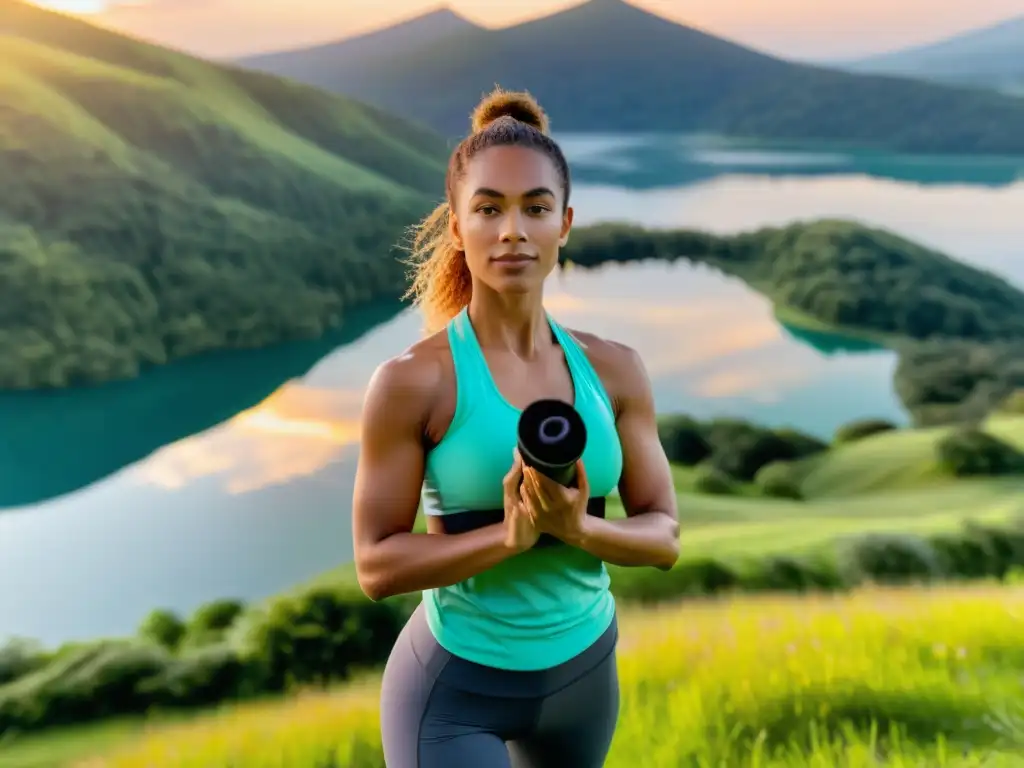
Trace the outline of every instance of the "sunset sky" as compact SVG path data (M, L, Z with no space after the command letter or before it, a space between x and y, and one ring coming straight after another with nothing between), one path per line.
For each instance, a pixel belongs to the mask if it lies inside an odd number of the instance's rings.
M767 51L796 58L842 58L925 42L975 26L986 25L1024 12L1024 0L778 0L629 0L637 6ZM439 7L438 0L34 0L40 5L81 12L107 26L202 55L218 58L327 41L367 31ZM581 0L451 0L447 5L473 21L486 26L502 26L578 4Z

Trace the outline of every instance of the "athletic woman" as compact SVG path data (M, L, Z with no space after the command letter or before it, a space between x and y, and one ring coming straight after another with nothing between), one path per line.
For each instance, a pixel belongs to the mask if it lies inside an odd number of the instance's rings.
M361 587L373 601L422 590L422 600L398 639L384 671L380 708L385 761L388 768L597 768L604 764L617 722L616 613L605 563L670 569L679 555L677 509L669 467L658 438L649 380L637 354L628 347L559 325L542 306L543 283L555 267L572 225L569 170L562 151L547 134L547 118L530 95L495 91L473 113L473 132L453 151L447 173L446 200L422 225L413 246L419 262L411 292L425 314L430 335L375 370L366 394L353 512L355 559ZM527 404L547 397L570 402L584 419L588 437L574 489L565 488L523 464L516 453L518 417ZM627 519L605 519L604 498L618 488ZM428 534L411 532L422 498Z

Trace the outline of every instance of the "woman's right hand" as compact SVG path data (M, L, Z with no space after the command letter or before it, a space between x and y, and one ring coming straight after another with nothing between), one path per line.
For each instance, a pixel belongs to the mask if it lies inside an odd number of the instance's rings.
M521 494L521 485L523 477L523 469L522 460L519 451L515 449L513 465L503 480L504 494L504 522L506 537L506 546L518 553L530 549L539 539L540 533L526 509Z

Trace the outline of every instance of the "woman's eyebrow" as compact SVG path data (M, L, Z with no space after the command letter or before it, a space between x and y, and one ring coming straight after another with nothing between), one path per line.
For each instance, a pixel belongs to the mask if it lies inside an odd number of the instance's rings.
M554 193L551 189L542 186L532 189L525 193L524 197L530 198L535 197L550 196L555 197ZM476 190L473 196L484 196L499 199L504 199L505 195L498 191L491 188L481 187Z

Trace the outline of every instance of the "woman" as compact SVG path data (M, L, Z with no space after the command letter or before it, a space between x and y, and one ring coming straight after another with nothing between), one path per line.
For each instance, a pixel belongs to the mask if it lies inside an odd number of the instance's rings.
M423 224L414 244L419 261L412 290L433 334L376 369L366 395L353 513L355 557L361 587L372 600L421 590L424 597L394 646L381 683L381 729L388 768L542 768L597 768L604 764L618 717L615 607L605 563L670 569L679 554L676 500L668 464L658 438L650 385L635 351L586 333L566 330L549 316L542 305L543 284L556 265L572 224L569 169L561 150L547 134L547 117L529 95L495 91L473 114L473 133L454 150L446 177L447 200ZM587 425L588 445L578 466L578 488L566 489L522 464L515 452L517 420L523 407L540 398L557 398L573 404ZM618 486L628 519L604 520L603 500ZM429 533L412 533L421 496ZM555 546L535 546L543 533ZM457 518L462 532L450 532Z

